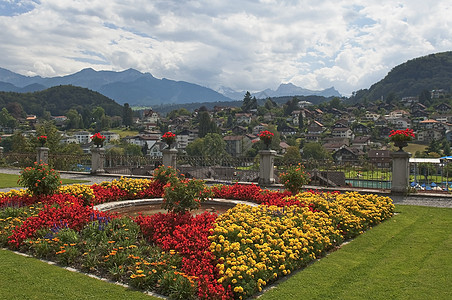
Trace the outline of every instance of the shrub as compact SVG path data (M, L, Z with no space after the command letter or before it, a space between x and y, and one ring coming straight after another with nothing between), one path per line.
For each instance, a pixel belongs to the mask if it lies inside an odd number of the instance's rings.
M34 167L28 167L23 170L20 175L18 182L18 184L25 187L34 195L50 195L55 193L58 189L62 182L61 181L59 173L53 169L50 168L48 164L35 162Z
M165 184L169 182L167 181L173 180L177 178L177 170L171 167L161 166L160 167L154 170L154 174L153 175L154 179L164 185Z
M173 212L177 213L194 210L199 208L201 203L205 201L206 199L211 197L211 193L209 189L205 186L203 181L194 179L193 180L181 179L172 180L164 187L164 191L162 208L166 209Z
M284 187L288 190L294 195L300 191L303 185L307 184L309 182L309 178L308 173L305 172L305 169L303 165L299 164L295 166L290 166L287 171L287 172L280 174L280 180Z

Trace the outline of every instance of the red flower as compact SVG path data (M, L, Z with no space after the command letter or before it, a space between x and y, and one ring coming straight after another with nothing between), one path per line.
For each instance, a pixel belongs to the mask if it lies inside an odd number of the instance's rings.
M391 130L389 137L391 140L392 141L411 141L415 136L415 135L412 129L406 128L408 129L402 130Z
M170 132L166 132L164 135L163 133L162 140L168 144L172 144L175 140L176 139L176 135L174 133Z

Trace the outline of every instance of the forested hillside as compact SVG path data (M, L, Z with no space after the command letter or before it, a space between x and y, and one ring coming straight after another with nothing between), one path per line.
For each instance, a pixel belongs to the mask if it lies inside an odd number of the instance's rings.
M121 105L101 94L88 89L69 85L61 85L37 92L30 93L0 92L0 107L5 107L14 102L20 104L27 114L34 114L40 117L47 111L52 115L64 115L71 108L78 110L76 111L91 110L99 106L103 108L106 114L111 116L122 115L123 109Z
M366 99L372 101L378 99L390 97L391 98L397 98L413 96L418 96L425 90L429 91L435 89L443 89L450 91L452 84L452 51L428 55L411 60L395 67L389 72L385 78L373 85L368 89L358 91L349 99L353 103L361 102Z

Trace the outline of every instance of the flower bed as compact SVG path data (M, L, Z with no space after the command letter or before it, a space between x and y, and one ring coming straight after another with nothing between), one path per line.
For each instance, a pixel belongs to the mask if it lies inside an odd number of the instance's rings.
M338 246L346 239L352 238L391 216L394 208L390 198L373 195L361 195L357 193L322 193L311 191L293 195L287 191L266 191L255 185L214 186L210 188L211 197L245 200L261 204L257 206L238 205L219 216L209 213L193 216L187 212L160 214L132 218L94 211L93 204L128 199L161 197L165 189L161 182L141 179L121 179L98 185L76 185L61 187L56 195L44 196L32 196L23 191L12 191L0 194L0 246L18 250L114 280L124 282L141 289L155 291L175 299L239 299L249 297L260 291L266 285L304 266L333 248Z

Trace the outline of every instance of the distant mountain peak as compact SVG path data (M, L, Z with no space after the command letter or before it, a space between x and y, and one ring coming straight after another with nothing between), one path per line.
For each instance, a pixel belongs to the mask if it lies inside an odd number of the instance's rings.
M86 88L100 93L122 104L126 102L132 105L144 105L149 106L165 104L180 104L198 102L211 102L230 101L231 99L221 94L203 86L182 81L176 81L168 79L158 79L153 77L151 73L142 73L132 68L122 71L97 71L91 68L86 68L70 75L46 78L38 77L31 77L20 75L5 69L0 69L0 90L16 91L27 90L38 90L61 85L71 85Z

